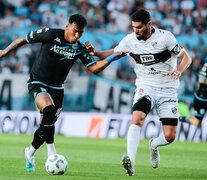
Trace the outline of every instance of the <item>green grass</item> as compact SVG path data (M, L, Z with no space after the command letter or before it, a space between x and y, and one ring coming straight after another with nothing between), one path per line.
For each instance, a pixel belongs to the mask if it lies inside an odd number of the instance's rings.
M179 180L184 179L188 180L193 179L207 179L207 143L179 142L175 142L171 145L159 148L161 156L161 162L159 168L153 169L150 164L149 157L148 140L141 140L138 151L136 161L136 171L133 177L127 177L121 163L121 156L126 153L126 139L105 139L71 138L60 136L55 136L56 148L57 152L65 156L68 161L68 169L65 175L59 176L51 176L46 172L44 164L46 160L46 146L44 145L36 152L36 170L34 173L30 173L25 170L25 160L23 152L24 148L30 145L33 136L23 135L0 134L0 179L5 180L9 179L16 180L36 180L49 179L88 180L97 180L104 179L108 180L141 179L145 180L149 179L153 180L156 179L163 180L161 179Z

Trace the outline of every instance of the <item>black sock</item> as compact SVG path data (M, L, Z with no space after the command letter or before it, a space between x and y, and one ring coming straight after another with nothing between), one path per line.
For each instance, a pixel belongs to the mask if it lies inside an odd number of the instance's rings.
M43 116L42 123L44 127L44 138L47 144L55 143L54 142L54 134L55 132L54 119L56 111L56 110L55 106L51 105L46 107L43 110Z
M43 127L41 124L40 127L35 131L32 143L32 146L36 149L38 149L44 142Z
M55 128L54 124L50 125L44 125L44 135L46 143L49 144L54 143L54 134Z

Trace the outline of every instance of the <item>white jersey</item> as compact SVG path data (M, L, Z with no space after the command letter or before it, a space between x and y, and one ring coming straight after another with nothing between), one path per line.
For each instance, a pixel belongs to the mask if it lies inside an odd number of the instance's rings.
M135 33L132 33L123 38L119 44L115 47L114 51L129 51L131 56L135 59L136 63L135 64L134 70L136 74L136 87L139 83L157 87L169 87L178 88L179 84L179 80L171 79L167 73L177 69L177 57L182 53L184 49L178 45L177 41L172 33L168 31L159 29L154 29L153 27L151 37L146 40L138 40Z

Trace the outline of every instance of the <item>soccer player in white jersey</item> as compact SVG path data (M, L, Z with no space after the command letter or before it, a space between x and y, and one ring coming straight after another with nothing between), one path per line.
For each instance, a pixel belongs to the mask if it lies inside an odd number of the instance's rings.
M127 140L127 155L122 155L122 164L125 169L128 176L134 175L135 169L134 170L135 163L135 159L139 143L141 127L143 126L146 117L152 108L155 108L162 124L163 132L158 137L149 140L150 154L150 160L153 168L157 168L160 161L160 157L158 147L170 144L175 140L178 120L178 115L177 111L178 107L177 89L179 85L179 78L184 71L188 68L192 61L189 55L177 42L173 34L169 31L153 28L151 24L151 18L149 12L144 9L139 9L131 17L132 25L134 32L124 37L118 45L113 49L105 51L95 51L90 53L101 58L105 57L117 51L130 51L129 55L135 59L136 63L134 70L136 74L136 87L133 104L133 115L131 124L128 131ZM177 67L177 57L178 57L182 60ZM90 43L85 46L90 50L92 49Z

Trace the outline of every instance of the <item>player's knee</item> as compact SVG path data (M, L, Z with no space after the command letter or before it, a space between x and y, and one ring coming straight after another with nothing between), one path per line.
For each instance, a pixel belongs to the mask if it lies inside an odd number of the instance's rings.
M43 125L49 125L54 124L54 118L56 113L56 109L54 105L52 105L45 107L43 110L43 120L42 121Z
M134 124L141 127L144 125L145 119L146 118L146 114L140 111L134 111L133 113L132 124Z
M178 121L178 119L176 118L160 118L160 120L162 123L164 129L164 133L166 141L170 143L171 143L175 140L176 136L176 128Z
M176 130L172 129L171 130L165 131L164 136L165 134L165 138L167 142L171 143L175 140L176 136Z
M165 135L165 138L167 142L172 143L175 139L176 135L174 134L169 134Z
M137 121L139 122L135 123L137 126L142 127L144 125L144 121Z

